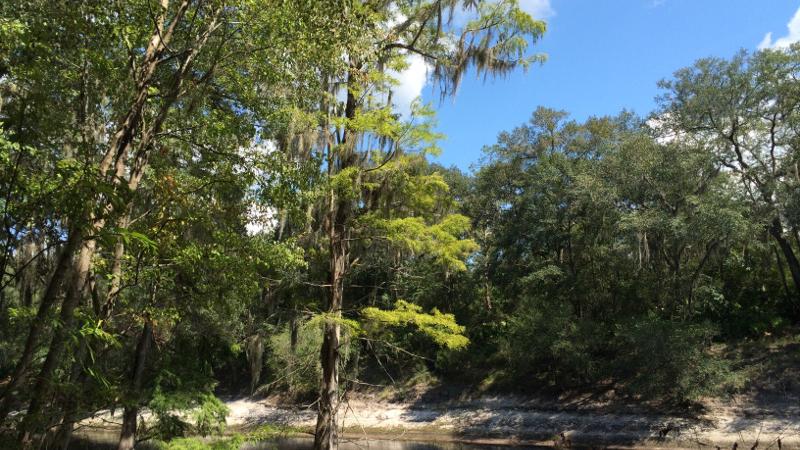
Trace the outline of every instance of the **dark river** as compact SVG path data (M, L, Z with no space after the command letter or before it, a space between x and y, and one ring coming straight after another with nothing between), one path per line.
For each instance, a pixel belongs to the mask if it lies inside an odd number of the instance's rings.
M376 440L364 440L348 441L344 440L340 444L340 450L471 450L484 450L522 448L546 448L544 447L517 447L469 444L446 442L402 441ZM300 438L283 438L255 443L245 444L241 450L302 450L311 449L313 440L309 438L298 437ZM93 435L89 438L77 438L70 444L70 450L116 450L116 436ZM150 450L155 447L144 444L140 444L136 449Z

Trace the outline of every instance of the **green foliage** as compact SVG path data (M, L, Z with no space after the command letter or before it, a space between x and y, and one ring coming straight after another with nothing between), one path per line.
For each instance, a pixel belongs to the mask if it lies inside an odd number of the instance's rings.
M243 437L238 435L233 437L207 440L196 438L179 438L170 440L166 442L157 442L156 447L160 450L239 450L245 441Z
M312 395L317 392L319 379L321 372L319 360L319 349L321 345L321 333L318 327L300 327L294 349L292 345L291 330L285 326L282 330L272 335L270 339L266 363L273 378L274 385L286 392L291 396L300 398Z
M247 433L245 437L246 441L255 443L269 440L277 438L285 437L300 433L302 430L292 427L268 424L263 424L254 430Z
M198 407L192 414L192 418L196 434L203 436L222 434L225 430L226 418L230 411L225 404L213 395L207 394L200 399Z
M599 379L596 355L598 342L598 331L588 323L578 322L571 317L567 308L544 304L522 306L526 314L516 314L504 324L499 351L499 355L502 359L496 363L507 368L504 376L515 382L525 380L532 376L540 379L548 384L562 387L579 386Z
M189 435L209 436L222 434L225 430L226 420L229 410L214 394L191 391L177 391L167 392L157 389L153 394L152 399L148 405L155 418L155 422L151 427L150 433L157 439L166 440Z
M391 104L399 73L421 58L442 97L453 94L468 71L486 78L545 61L530 49L546 32L545 23L525 13L517 0L348 2L345 9L314 1L190 2L183 18L175 1L164 12L164 23L175 25L171 40L146 59L148 43L164 40L153 2L72 2L0 2L0 230L0 380L24 373L2 406L17 411L43 405L26 417L25 431L44 436L44 424L66 424L105 408L149 408L155 419L142 432L162 440L163 449L238 449L244 438L209 440L185 437L223 434L228 410L215 393L238 394L257 384L264 355L268 372L260 393L279 391L312 401L319 392L323 329L341 329L339 368L342 387L384 383L387 374L403 390L438 379L520 389L591 389L604 386L637 399L683 402L742 388L750 373L734 370L736 358L716 351L722 341L735 342L791 328L800 317L797 301L800 214L798 46L699 61L663 83L659 109L646 119L627 112L578 122L562 111L538 107L528 122L500 135L473 174L429 162L440 150L434 107L415 100L408 115ZM246 438L258 440L290 431L263 427Z
M413 326L426 336L433 340L436 344L449 349L460 349L466 347L469 343L468 338L464 336L464 327L457 324L454 315L441 313L438 309L434 308L430 314L423 313L420 306L399 299L395 304L393 310L383 310L372 307L362 308L361 315L367 323L367 333L377 333L385 326L400 327Z
M325 312L315 314L307 321L302 325L305 327L317 328L321 330L324 329L324 325L332 323L338 324L345 336L353 336L355 337L362 333L362 328L360 323L356 320L350 319L331 313L323 313Z
M624 388L636 394L651 398L665 398L675 400L695 400L704 395L725 393L727 381L732 378L732 368L729 361L723 360L717 355L710 352L712 339L717 333L713 326L706 324L687 324L651 317L638 318L619 325L613 344L619 355L612 366L617 370L624 371L628 384Z
M396 219L383 219L372 217L364 217L362 221L369 224L374 230L380 230L381 236L391 243L415 254L432 255L443 267L453 270L466 270L466 266L463 261L471 253L476 250L477 246L473 240L458 238L469 229L469 219L461 215L455 214L446 216L439 224L427 225L423 217L408 217Z
M723 67L739 72L743 66L716 61L679 74L679 86L668 84L673 90L668 116L643 121L628 113L576 123L563 112L538 108L528 123L500 136L497 144L486 149L487 159L478 172L464 208L474 221L474 235L481 246L473 270L482 291L472 300L494 308L469 330L478 346L498 349L479 356L505 368L502 373L487 374L498 383L534 379L559 389L613 382L616 390L636 397L681 402L742 387L742 376L711 350L715 340L753 335L783 328L789 308L784 260L767 239L762 206L754 210L745 198L754 186L741 188L741 174L733 173L719 152L731 150L704 132L686 139L689 116L701 121L705 110L685 90L701 89L711 103L725 94L709 94L706 76L732 77ZM761 151L755 141L747 141L749 152Z

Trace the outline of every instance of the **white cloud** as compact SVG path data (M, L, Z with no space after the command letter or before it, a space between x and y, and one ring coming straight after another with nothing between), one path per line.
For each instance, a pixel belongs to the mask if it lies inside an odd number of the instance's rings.
M551 4L551 0L519 0L519 5L520 9L526 12L535 19L547 19L557 15ZM454 25L462 25L476 16L473 9L467 10L462 7L455 9L453 20ZM487 1L493 4L501 0L489 0Z
M390 75L400 83L393 88L392 102L394 106L395 111L401 114L406 118L409 118L411 103L420 96L428 80L428 66L420 55L412 54L407 56L408 67L399 72L391 71Z
M785 48L794 43L800 41L800 7L798 9L790 20L787 25L788 33L787 35L774 41L772 39L772 32L767 33L759 44L757 49L778 48Z
M555 11L551 5L550 0L520 0L519 4L521 9L529 14L536 19L544 19L552 17L555 15Z

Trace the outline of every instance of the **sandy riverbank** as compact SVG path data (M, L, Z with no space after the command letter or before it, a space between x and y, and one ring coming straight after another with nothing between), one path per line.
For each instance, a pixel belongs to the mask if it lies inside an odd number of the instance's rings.
M573 444L629 446L700 448L730 448L735 444L748 449L758 442L758 449L777 448L779 438L783 448L800 448L800 408L784 407L779 415L773 411L725 405L708 408L708 412L691 417L637 413L601 413L594 411L543 409L529 402L508 398L491 397L465 402L451 402L439 404L395 403L366 400L353 400L343 406L340 418L348 434L396 439L457 440L513 444L518 443L553 444L553 437L563 432ZM315 419L314 407L276 404L268 401L241 399L226 402L232 411L227 421L233 428L248 429L264 423L312 429Z

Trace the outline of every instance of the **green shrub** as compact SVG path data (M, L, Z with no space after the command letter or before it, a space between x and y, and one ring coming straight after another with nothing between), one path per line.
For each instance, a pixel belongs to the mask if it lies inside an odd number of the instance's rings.
M226 420L229 410L226 405L211 393L186 391L165 392L157 388L149 405L155 417L155 422L150 433L158 439L169 440L192 434L203 436L220 435L225 431Z
M680 402L696 399L701 396L717 393L733 375L732 369L729 362L710 352L713 337L718 333L716 328L708 324L686 323L662 319L654 316L650 316L630 321L619 325L612 346L616 353L612 370L620 375L626 388L630 393L649 398L661 398Z
M203 394L199 400L199 405L193 413L194 425L195 432L201 436L218 435L224 432L226 424L226 418L230 411L228 407L220 400L215 396L211 394Z
M244 442L244 438L238 435L233 437L215 440L205 440L198 438L179 438L171 440L167 442L161 442L157 443L158 450L239 450L242 446Z
M244 439L248 442L256 442L284 437L301 432L301 429L293 427L268 424L263 424L254 430L248 433Z
M508 387L517 391L523 383L535 385L542 382L559 389L581 386L597 386L609 380L615 381L622 393L641 398L683 402L695 400L702 396L719 394L740 389L746 382L746 375L733 370L731 361L710 351L714 339L718 334L717 328L705 323L695 323L667 320L654 315L636 316L617 323L604 323L588 319L576 319L567 305L555 305L533 300L522 306L508 321L499 344L503 370L490 373L482 385L490 383L502 386L511 382Z
M597 336L592 336L590 324L574 320L566 306L556 305L537 305L526 307L527 314L518 314L508 320L508 329L500 346L500 351L504 356L506 366L510 371L511 378L528 378L532 375L537 378L543 379L554 385L564 386L589 382L595 377L596 363L593 353L593 345L597 340Z

